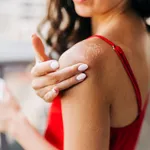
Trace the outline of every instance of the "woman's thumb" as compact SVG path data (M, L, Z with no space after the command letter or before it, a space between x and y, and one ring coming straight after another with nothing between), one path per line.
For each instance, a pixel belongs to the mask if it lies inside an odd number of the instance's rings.
M44 46L40 38L35 34L33 34L32 37L32 44L36 55L36 59L37 59L42 62L49 60L49 58L45 53Z

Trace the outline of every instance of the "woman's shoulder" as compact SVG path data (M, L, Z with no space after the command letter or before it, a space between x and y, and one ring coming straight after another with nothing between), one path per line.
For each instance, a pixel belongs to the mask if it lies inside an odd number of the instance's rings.
M100 39L93 37L94 38L89 38L78 43L65 52L60 58L59 60L61 69L67 67L67 66L71 66L77 63L84 63L88 64L89 68L87 72L87 75L92 78L95 79L96 79L96 84L100 87L101 85L105 91L109 91L113 89L112 87L118 82L121 77L118 72L122 66L121 65L117 65L115 64L119 62L119 60L117 56L111 46L107 43ZM109 83L109 87L108 85Z
M84 40L76 44L69 49L64 53L61 56L59 60L61 66L60 67L64 68L64 67L73 65L73 64L81 62L82 63L87 63L91 66L93 66L96 68L105 64L105 65L109 63L109 65L111 65L113 61L113 59L115 59L113 50L111 46L109 44L102 40L96 37L92 37Z

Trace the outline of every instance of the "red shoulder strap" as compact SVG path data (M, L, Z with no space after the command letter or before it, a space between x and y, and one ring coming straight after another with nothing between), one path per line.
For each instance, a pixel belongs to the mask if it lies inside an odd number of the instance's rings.
M116 52L122 63L132 83L136 94L138 106L139 115L142 109L142 100L140 90L136 79L134 74L128 61L123 51L120 47L116 45L112 42L106 38L102 36L98 35L94 35L89 38L93 37L97 37L108 43L108 44L112 46L113 50Z

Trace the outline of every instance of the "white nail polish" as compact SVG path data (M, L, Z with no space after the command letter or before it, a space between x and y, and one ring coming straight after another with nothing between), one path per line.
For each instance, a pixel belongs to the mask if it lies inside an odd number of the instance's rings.
M59 63L55 60L51 61L51 64L50 65L53 70L54 68L54 70L59 68Z
M86 74L82 73L75 78L79 81L86 79L84 78L86 78Z
M79 66L78 69L80 71L84 71L88 69L88 65L87 64L83 64Z

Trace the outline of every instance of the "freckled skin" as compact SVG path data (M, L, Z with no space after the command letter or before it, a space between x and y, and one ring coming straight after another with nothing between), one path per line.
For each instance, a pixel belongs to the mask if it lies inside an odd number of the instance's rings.
M85 52L84 56L86 60L96 60L94 59L102 55L103 51L102 49L102 45L100 44L92 43L90 43L86 45L85 48L86 49Z
M98 57L101 58L104 52L103 46L105 43L103 41L101 42L100 43L98 39L88 39L83 41L79 43L78 43L61 55L60 59L59 60L61 66L59 67L64 68L65 64L69 65L73 65L72 64L70 60L72 60L76 62L76 64L78 60L82 60L80 61L83 62L93 63L91 62L97 60ZM77 57L78 59L74 58ZM92 42L95 41L97 42ZM63 61L66 60L68 61Z

